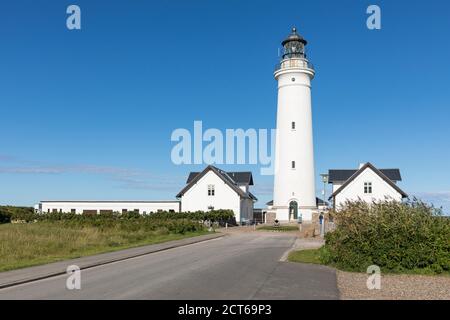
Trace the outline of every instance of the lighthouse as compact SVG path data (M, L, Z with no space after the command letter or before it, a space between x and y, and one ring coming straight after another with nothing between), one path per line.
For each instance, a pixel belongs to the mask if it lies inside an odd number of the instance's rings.
M278 89L275 154L274 191L273 205L270 212L275 213L275 218L282 222L312 221L312 213L316 208L313 143L311 97L311 82L315 74L314 68L307 58L305 48L308 42L298 34L294 27L288 37L282 42L283 52L281 59L274 72L274 76L278 83Z

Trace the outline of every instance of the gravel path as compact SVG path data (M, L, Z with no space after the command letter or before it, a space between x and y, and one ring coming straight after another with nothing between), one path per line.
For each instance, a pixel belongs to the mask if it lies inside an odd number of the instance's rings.
M337 280L341 299L377 299L400 300L450 300L450 276L434 276L412 275L382 275L381 280L381 290L367 290L366 283L368 275L361 273L354 273L337 271Z

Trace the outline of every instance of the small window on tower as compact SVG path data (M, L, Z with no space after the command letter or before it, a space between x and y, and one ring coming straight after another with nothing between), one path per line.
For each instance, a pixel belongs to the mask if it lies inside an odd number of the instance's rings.
M291 168L294 169L295 169L295 161L292 161L291 164Z
M370 182L365 182L364 185L364 193L367 194L371 194L372 192L372 183Z
M295 122L292 122L291 125L291 129L294 130L296 129L296 125Z

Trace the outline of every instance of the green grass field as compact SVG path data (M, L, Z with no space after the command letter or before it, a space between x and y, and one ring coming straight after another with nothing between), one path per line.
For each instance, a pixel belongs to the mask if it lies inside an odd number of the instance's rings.
M158 243L206 234L208 231L199 231L182 234L178 233L169 233L165 230L150 231L138 230L132 232L121 229L117 227L101 228L90 226L65 225L60 223L50 222L40 222L24 224L0 224L0 271L4 271L53 262L90 255L150 244Z

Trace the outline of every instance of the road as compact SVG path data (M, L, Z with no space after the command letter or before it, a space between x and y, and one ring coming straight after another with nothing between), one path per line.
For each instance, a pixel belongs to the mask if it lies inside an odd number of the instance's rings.
M252 232L231 235L217 239L150 254L81 271L81 290L66 290L67 275L57 276L0 290L0 299L226 299L338 299L335 270L320 266L285 262L279 261L280 257L293 245L295 238L289 234Z

